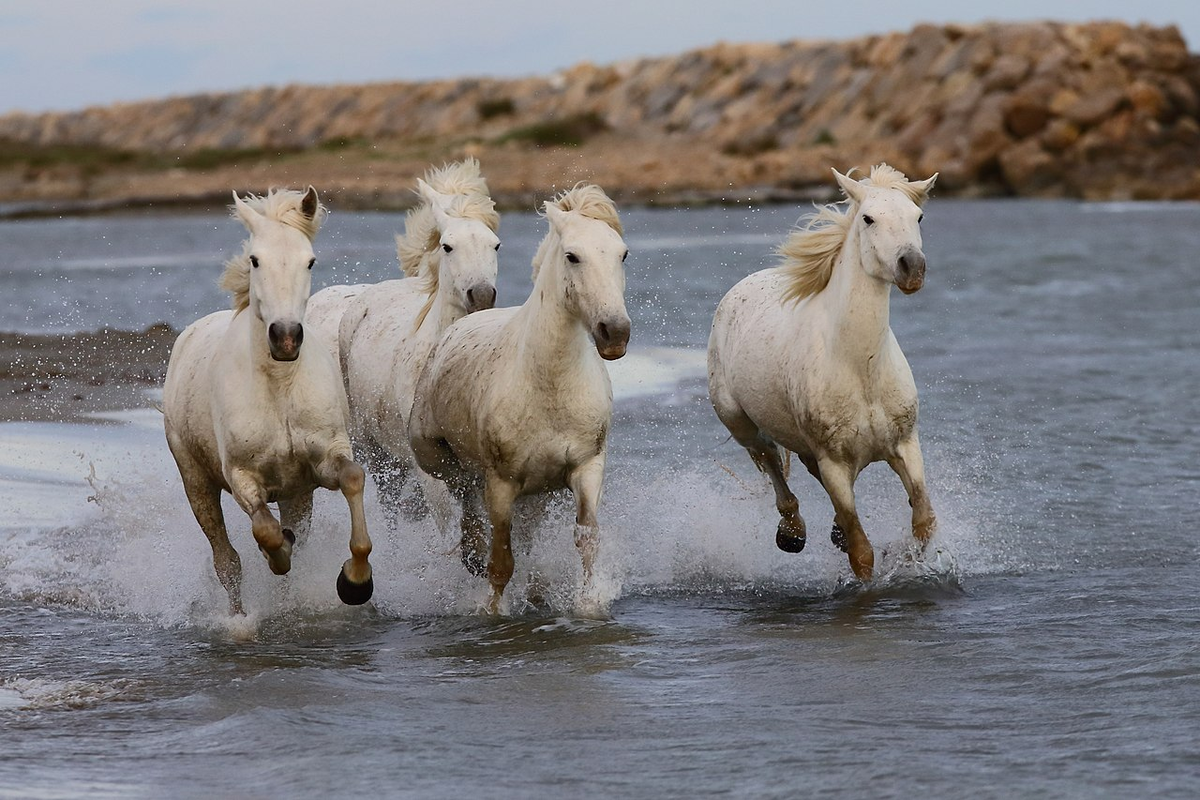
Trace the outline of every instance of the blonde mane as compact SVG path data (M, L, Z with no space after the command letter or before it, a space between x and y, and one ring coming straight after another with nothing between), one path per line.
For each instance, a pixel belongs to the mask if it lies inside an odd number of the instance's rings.
M429 296L416 318L414 330L421 326L432 307L438 290L441 264L440 232L432 205L426 201L406 214L405 234L396 236L397 255L401 271L405 276L422 278L421 290ZM424 181L438 193L454 196L448 207L443 209L447 216L480 221L494 232L498 231L499 217L477 160L473 157L428 171Z
M243 199L249 207L267 218L288 226L302 233L313 242L329 211L319 203L316 212L310 219L302 210L302 202L306 193L294 190L270 189L265 197L250 195ZM231 293L233 310L238 313L248 307L250 286L250 238L244 240L242 253L227 261L219 283L220 288ZM237 218L236 210L231 207L232 215Z
M599 185L578 183L570 190L565 191L549 202L563 212L576 211L582 216L599 221L609 226L619 235L623 236L623 228L615 205ZM532 262L533 269L532 278L536 281L540 266L553 246L557 245L559 239L552 226L550 231L539 246Z
M827 286L857 210L857 204L851 199L821 206L801 220L797 229L792 231L776 252L784 259L781 268L787 277L783 301L798 301L818 293ZM901 192L917 205L922 206L927 199L927 194L909 182L904 174L884 162L873 167L869 176L862 183L881 188L893 189ZM856 170L850 170L847 175L851 177Z

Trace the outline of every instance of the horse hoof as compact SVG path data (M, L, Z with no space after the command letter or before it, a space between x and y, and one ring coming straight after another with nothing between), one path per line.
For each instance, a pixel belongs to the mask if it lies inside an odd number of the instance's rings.
M840 550L845 553L849 553L848 540L845 533L838 524L834 523L831 532L830 537L833 544Z
M346 605L361 605L365 603L373 596L373 578L369 576L366 581L360 584L352 583L347 577L344 570L339 570L336 586L339 599Z
M806 530L802 520L785 518L780 521L777 531L776 540L777 547L784 552L793 553L799 553L804 549L806 542Z

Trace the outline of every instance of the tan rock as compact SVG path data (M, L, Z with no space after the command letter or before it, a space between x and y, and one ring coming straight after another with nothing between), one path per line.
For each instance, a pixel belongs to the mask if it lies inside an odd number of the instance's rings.
M1167 107L1168 102L1165 94L1160 88L1143 79L1137 79L1126 88L1126 95L1133 109L1141 115L1157 119Z
M1020 95L1010 98L1004 113L1004 121L1005 127L1016 139L1022 139L1037 133L1043 128L1050 117L1050 112L1044 99L1033 95Z
M1054 119L1046 128L1042 134L1041 139L1043 146L1048 150L1054 152L1061 152L1066 150L1078 140L1080 133L1078 126L1066 119Z

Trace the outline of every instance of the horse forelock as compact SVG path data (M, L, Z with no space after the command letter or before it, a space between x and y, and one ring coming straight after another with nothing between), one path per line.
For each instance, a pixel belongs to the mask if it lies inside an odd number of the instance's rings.
M305 192L271 188L265 196L250 195L242 200L252 209L267 218L297 230L312 242L328 215L328 210L319 203L316 212L311 218L303 212L302 205ZM251 263L250 259L251 239L243 241L243 252L227 261L218 286L232 295L232 306L235 311L241 311L248 307L249 301ZM237 219L236 210L231 207L231 214Z
M885 163L881 163L872 167L869 176L864 182L874 187L897 190L902 193L916 205L922 206L929 197L926 192L918 188L906 178L905 174Z
M599 185L579 183L555 197L550 203L562 211L567 212L575 211L584 217L602 222L614 230L619 236L623 236L623 227L615 204ZM541 265L560 240L557 233L551 225L550 230L539 246L532 263L533 268L532 277L536 281Z

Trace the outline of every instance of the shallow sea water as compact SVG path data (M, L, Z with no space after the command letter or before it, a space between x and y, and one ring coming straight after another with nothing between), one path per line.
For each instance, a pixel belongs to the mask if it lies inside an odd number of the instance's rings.
M431 523L390 532L369 496L377 596L366 608L341 607L332 588L349 529L341 498L319 495L314 532L284 580L270 576L235 505L225 502L233 540L243 555L249 619L230 623L205 540L190 515L152 404L85 423L0 423L0 797L313 797L348 791L432 798L482 790L510 796L762 796L1191 797L1200 792L1200 623L1196 435L1200 427L1200 275L1193 264L1200 205L933 201L925 223L928 284L918 295L892 297L892 323L922 392L921 432L940 531L933 552L914 565L906 548L907 505L898 480L881 464L863 474L857 494L881 564L879 580L860 588L826 535L833 511L812 479L793 475L811 537L799 556L774 549L774 509L767 484L720 426L706 400L703 347L715 302L740 276L771 263L771 250L804 209L787 207L624 211L634 347L613 369L617 400L602 518L601 590L610 612L598 620L574 612L580 574L564 506L524 538L503 616L480 614L487 586L467 575ZM212 215L0 222L4 285L0 330L69 332L185 323L225 303L215 287L220 261L240 240L237 224ZM318 285L390 277L397 215L336 213L318 240ZM531 214L506 214L502 226L500 305L517 304L529 290L528 263L545 224Z

